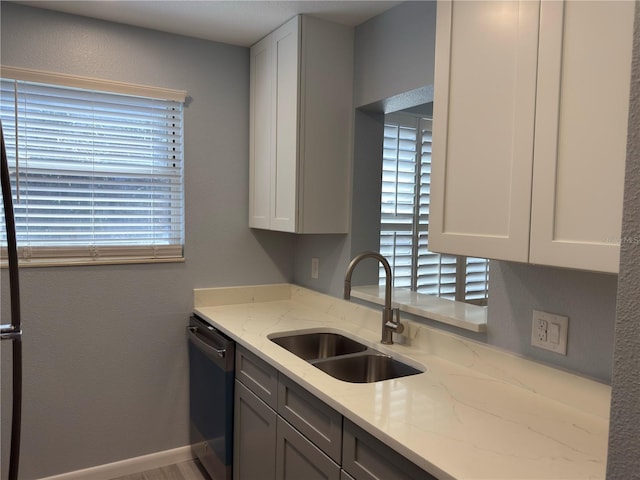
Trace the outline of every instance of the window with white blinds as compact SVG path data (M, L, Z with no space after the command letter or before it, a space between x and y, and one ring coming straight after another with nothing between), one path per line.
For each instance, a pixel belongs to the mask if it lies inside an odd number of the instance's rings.
M182 258L184 239L182 102L8 79L1 79L0 112L11 176L19 255L23 263L119 261L150 261ZM6 246L6 233L3 229L1 239Z
M428 238L432 127L431 119L411 114L396 113L385 116L382 178L380 252L389 262L393 273L394 287L410 289L419 293L438 296L442 298L479 304L484 304L487 298L489 261L485 259L447 255L430 252L428 248ZM382 286L385 281L384 270L381 266L379 280Z

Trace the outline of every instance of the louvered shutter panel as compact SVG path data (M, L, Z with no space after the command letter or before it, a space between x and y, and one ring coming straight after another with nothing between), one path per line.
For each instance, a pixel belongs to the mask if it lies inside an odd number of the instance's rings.
M380 252L389 262L392 269L395 287L412 288L414 248L415 208L417 166L416 161L416 126L398 124L396 125L385 125L384 134L381 203L381 223ZM380 283L384 285L384 270L380 266Z
M481 303L488 298L489 261L486 259L470 257L466 257L465 268L465 290L464 295L465 301L477 302Z

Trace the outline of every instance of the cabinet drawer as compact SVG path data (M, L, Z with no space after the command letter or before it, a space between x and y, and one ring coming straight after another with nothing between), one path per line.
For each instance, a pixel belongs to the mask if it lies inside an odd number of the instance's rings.
M436 477L429 474L348 420L345 420L344 425L342 467L356 480L436 480Z
M340 480L340 467L300 433L278 415L277 422L277 445L276 480Z
M236 378L252 391L262 400L274 410L277 408L278 374L276 369L244 348L238 345L236 352Z
M302 388L286 377L280 376L278 399L278 414L286 420L335 461L340 464L342 449L342 415Z

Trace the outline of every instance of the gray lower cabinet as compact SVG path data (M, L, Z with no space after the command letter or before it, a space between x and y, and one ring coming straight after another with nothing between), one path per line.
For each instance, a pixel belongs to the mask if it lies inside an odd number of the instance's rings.
M234 480L340 480L340 470L339 463L342 451L342 416L249 351L238 344L236 351L236 382L234 410Z
M234 445L233 476L234 480L274 480L275 476L277 413L240 382L236 380L235 384L234 425Z
M283 375L280 375L278 398L278 414L338 464L341 460L342 450L342 426L343 418L341 414L334 410L316 397Z
M420 468L353 423L345 419L343 434L343 449L342 468L356 480L438 480Z
M313 395L279 372L261 359L238 344L236 350L236 380L234 412L234 480L434 480L435 478L351 422Z
M305 437L278 415L277 435L276 480L340 480L340 467Z
M277 409L278 380L278 371L251 352L238 345L236 349L235 368L235 373L236 379L240 381L262 400L274 410Z

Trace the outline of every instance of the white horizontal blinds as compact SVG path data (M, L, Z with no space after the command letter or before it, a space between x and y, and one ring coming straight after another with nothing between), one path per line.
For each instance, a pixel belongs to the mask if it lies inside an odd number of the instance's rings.
M2 118L5 135L13 146L8 148L14 184L18 184L15 205L18 244L22 258L103 258L124 257L169 258L182 256L183 236L183 188L182 103L178 102L19 81L2 80ZM15 95L17 101L12 112L9 99ZM5 128L12 123L17 124L17 129Z
M416 213L415 208L417 166L416 137L417 131L415 118L409 117L384 126L381 206L380 252L389 262L392 269L395 287L414 288L415 243ZM384 269L380 265L380 284L383 285L385 281Z

